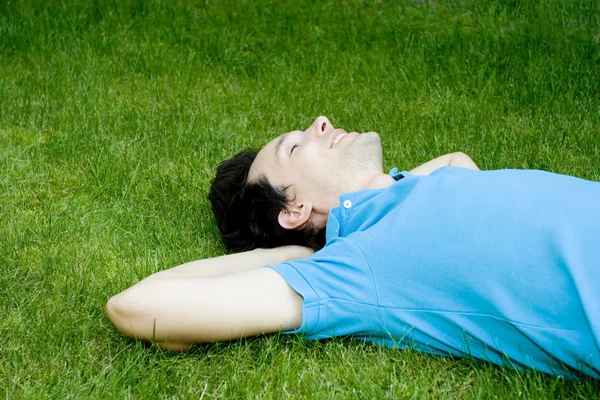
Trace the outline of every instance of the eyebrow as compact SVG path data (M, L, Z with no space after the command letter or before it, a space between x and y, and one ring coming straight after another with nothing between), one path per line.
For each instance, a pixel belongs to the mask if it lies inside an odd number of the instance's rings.
M275 156L278 161L279 159L279 155L280 149L283 144L286 140L289 135L289 133L281 136L278 141L275 150Z

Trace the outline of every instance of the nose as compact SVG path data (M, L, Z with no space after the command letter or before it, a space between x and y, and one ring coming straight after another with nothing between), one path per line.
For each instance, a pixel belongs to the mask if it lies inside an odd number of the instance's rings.
M323 137L326 133L334 129L327 117L323 116L319 116L315 120L311 126L308 130L316 135L319 139Z

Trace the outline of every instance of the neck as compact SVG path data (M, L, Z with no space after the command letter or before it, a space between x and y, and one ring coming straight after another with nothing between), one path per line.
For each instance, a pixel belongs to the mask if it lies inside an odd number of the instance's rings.
M339 206L339 196L337 196L333 203L328 206L321 209L317 207L313 208L313 212L311 217L311 221L312 225L320 228L324 228L326 226L327 220L330 210L334 207ZM390 186L396 182L394 178L388 174L382 172L373 178L364 186L359 190L374 189L382 189L386 188ZM349 192L345 192L341 194L348 193Z
M386 188L393 184L396 180L391 176L389 174L381 173L371 180L365 189L379 189Z

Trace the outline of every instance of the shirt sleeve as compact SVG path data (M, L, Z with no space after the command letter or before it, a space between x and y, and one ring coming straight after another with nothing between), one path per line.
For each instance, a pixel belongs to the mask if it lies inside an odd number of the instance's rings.
M280 274L293 289L303 298L302 315L302 324L299 329L282 333L299 333L310 339L319 339L356 334L364 335L383 327L373 275L361 251L351 239L347 237L334 239L324 248L308 258L267 266Z

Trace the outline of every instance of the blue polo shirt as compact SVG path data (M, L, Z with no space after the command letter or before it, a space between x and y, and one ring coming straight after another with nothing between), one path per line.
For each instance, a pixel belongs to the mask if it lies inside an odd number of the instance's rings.
M302 325L296 332L311 340L346 335L396 348L409 348L439 355L468 356L518 368L531 367L550 374L569 376L571 368L600 379L600 183L536 170L475 171L454 167L444 167L425 177L391 171L398 180L388 188L346 194L340 197L340 206L332 210L328 218L326 246L310 257L272 266L303 299Z

